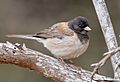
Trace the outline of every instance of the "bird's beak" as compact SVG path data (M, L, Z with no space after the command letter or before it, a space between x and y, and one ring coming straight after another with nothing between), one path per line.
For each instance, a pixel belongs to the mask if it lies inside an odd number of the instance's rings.
M87 27L84 28L84 30L89 31L91 31L91 28L87 26Z

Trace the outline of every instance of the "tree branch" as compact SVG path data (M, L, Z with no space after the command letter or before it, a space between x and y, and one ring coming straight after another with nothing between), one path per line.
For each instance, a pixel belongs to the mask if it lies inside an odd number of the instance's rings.
M47 77L49 77L57 81L68 82L87 82L91 80L91 78L92 72L88 71L85 70L79 67L77 67L73 65L65 63L62 62L54 58L43 54L34 50L29 49L23 44L24 45L17 44L13 44L9 42L5 43L0 43L0 64L13 64L17 65L21 67L28 68L37 72L40 73L44 74ZM114 79L104 76L96 74L93 79L93 82L102 81L102 82L105 81L115 81Z
M92 0L97 14L101 27L102 30L104 35L107 46L109 51L118 47L118 46L115 34L113 28L110 18L106 5L104 0ZM115 79L119 79L120 81L120 53L118 52L112 56L111 59L112 65L114 72L114 77ZM110 57L112 55L111 53Z

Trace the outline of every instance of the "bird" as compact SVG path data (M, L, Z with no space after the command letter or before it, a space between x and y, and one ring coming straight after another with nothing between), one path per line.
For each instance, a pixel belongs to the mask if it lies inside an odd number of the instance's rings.
M26 35L18 35L14 34L10 35L7 35L7 37L13 37L26 39L30 39L35 40L43 44L45 48L46 48L52 53L55 58L60 58L64 60L67 60L76 58L83 54L87 49L89 45L89 41L90 39L88 33L89 31L90 33L91 29L89 26L87 18L82 16L78 16L68 21L63 22L59 22L55 24L54 24L47 29L45 29L41 31L34 34Z

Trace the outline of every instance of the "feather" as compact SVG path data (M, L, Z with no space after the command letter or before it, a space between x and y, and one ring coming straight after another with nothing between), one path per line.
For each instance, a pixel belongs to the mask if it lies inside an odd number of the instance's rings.
M32 36L34 35L18 35L12 34L14 35L5 35L8 37L12 37L25 39L30 39L37 40L37 38L35 37Z

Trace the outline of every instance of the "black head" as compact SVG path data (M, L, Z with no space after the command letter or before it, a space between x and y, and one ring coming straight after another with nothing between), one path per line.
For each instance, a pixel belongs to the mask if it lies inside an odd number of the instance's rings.
M78 36L79 39L80 37L80 41L83 43L86 43L88 41L89 37L87 33L87 32L91 30L89 27L89 26L88 22L86 18L81 16L79 16L69 21L68 24L69 28L73 30Z
M82 34L86 33L91 30L89 27L89 26L88 22L86 18L81 16L79 16L69 21L68 25L70 29L71 29L78 34Z

